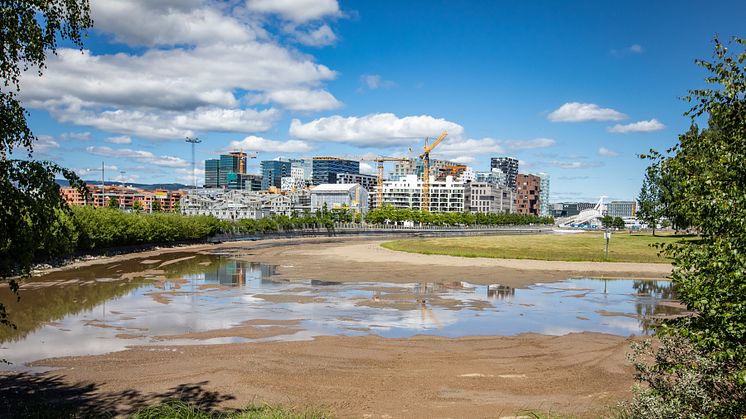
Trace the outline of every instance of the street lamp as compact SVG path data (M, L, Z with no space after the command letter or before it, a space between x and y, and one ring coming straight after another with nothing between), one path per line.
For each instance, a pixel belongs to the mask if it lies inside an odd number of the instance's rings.
M101 171L101 196L102 202L101 207L105 206L105 180L104 182L105 174L105 168L103 160L100 169L93 169L89 168L85 170L89 172L92 171ZM95 199L94 201L94 207L95 205Z
M187 143L191 143L192 161L193 186L195 190L197 189L196 182L196 176L195 153L195 144L201 143L201 140L196 137L186 137L186 141Z

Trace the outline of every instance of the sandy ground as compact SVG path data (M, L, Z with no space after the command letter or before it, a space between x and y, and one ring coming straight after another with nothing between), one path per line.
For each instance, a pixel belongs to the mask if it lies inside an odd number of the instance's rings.
M478 337L451 339L432 337L389 339L377 337L321 337L311 341L136 348L100 356L62 358L40 361L35 364L62 368L41 377L68 386L86 386L95 401L105 398L123 412L134 404L134 393L151 401L189 385L216 397L222 407L240 407L252 402L269 402L287 405L325 405L341 417L489 417L512 416L526 408L583 417L596 417L608 414L606 407L628 396L633 374L624 356L629 344L626 338L596 333L581 333L556 337L531 334L509 337ZM515 287L575 277L636 278L664 278L672 267L664 264L530 261L424 255L391 251L380 247L381 240L320 239L316 238L189 246L83 261L50 272L100 264L141 261L142 271L152 270L156 263L168 263L169 254L191 251L228 253L247 260L275 264L279 278L336 281L439 282L465 281L483 284L499 284ZM263 330L247 323L237 330L208 332L198 337L275 335L294 325L273 325Z
M426 337L406 339L388 339L377 337L323 337L307 342L291 342L168 347L155 351L151 348L136 348L103 356L53 359L36 364L65 367L54 373L68 383L96 383L96 392L107 400L116 399L124 412L127 408L127 397L116 398L135 389L142 394L162 394L179 386L197 384L205 391L224 396L223 407L240 407L254 400L292 406L323 405L341 417L491 417L512 416L526 409L583 417L599 417L618 400L629 397L632 373L624 358L629 342L623 338L591 332L557 337L529 334L512 337L480 337L453 339Z

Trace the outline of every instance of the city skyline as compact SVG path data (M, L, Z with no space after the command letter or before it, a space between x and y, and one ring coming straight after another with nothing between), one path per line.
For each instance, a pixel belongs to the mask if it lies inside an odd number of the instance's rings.
M183 139L191 135L204 141L197 145L198 184L204 183L202 162L230 150L258 151L258 158L248 162L247 173L259 173L259 162L277 157L407 155L409 147L418 154L425 139L447 129L449 136L431 157L458 161L488 171L491 157L516 156L521 173L547 172L552 178L550 201L595 201L599 195L610 195L610 199L633 199L638 193L646 163L635 156L652 148L666 150L690 124L682 114L689 106L678 98L701 84L703 72L694 65L695 58L710 59L713 37L717 32L724 40L735 34L746 14L734 1L715 11L693 2L638 2L599 6L589 1L560 6L551 2L511 3L473 2L467 8L456 2L352 3L328 0L299 5L253 1L226 4L195 1L148 5L132 1L93 2L95 28L85 42L85 53L60 47L58 57L49 57L43 78L31 70L23 76L22 98L30 113L30 125L39 139L34 157L54 160L92 179L104 159L109 181L191 184L191 150ZM372 173L372 162L360 164L363 172ZM118 19L124 10L132 19Z

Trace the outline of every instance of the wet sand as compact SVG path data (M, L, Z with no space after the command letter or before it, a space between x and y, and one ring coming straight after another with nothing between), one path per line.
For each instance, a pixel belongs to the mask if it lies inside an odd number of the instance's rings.
M238 407L257 401L294 406L326 406L340 417L489 417L512 416L526 409L547 411L580 417L597 417L608 413L607 407L630 395L633 371L624 358L629 343L627 339L603 334L582 333L556 337L528 334L512 337L477 337L454 339L420 336L409 339L388 339L377 337L318 337L314 341L165 347L158 351L143 347L101 356L64 358L41 361L34 364L65 367L52 373L70 383L93 383L99 392L109 394L135 389L143 393L161 393L183 384L202 383L204 390L232 396L233 400L223 402L222 407Z
M267 402L288 405L325 405L341 417L489 417L512 416L527 408L582 417L598 417L609 413L605 408L630 395L633 371L624 356L630 342L626 338L598 333L575 333L562 336L527 334L511 337L470 337L454 339L420 336L408 339L388 339L375 336L358 337L326 336L307 341L181 346L138 347L101 356L68 357L38 361L35 366L63 367L50 374L70 383L91 383L100 392L109 394L134 389L139 392L157 394L183 384L198 383L207 390L234 397L223 402L222 407L240 407L252 402ZM45 272L65 271L81 267L124 262L140 264L142 272L160 273L152 268L156 262L163 268L172 253L202 252L227 254L249 261L276 265L275 279L316 279L322 281L381 281L397 283L466 281L477 284L500 284L516 288L575 277L621 278L665 278L672 266L664 264L569 262L469 258L396 252L379 247L382 240L315 238L186 246L83 261ZM239 328L201 333L190 338L203 339L222 336L293 333L294 325L275 325L265 330L246 323ZM378 305L396 304L402 302L381 300Z
M248 261L277 265L275 278L292 280L297 278L344 282L379 281L405 283L466 281L477 284L499 284L519 288L540 282L558 281L573 277L663 279L672 271L670 264L547 261L518 259L469 258L439 255L426 255L394 251L382 248L380 244L388 240L361 238L354 239L346 238L301 238L276 240L233 242L175 247L75 262L64 267L40 271L46 273L102 264L107 264L136 259L141 260L144 272L148 267L142 261L153 262L167 259L168 254L189 252L226 253ZM150 269L155 274L159 271Z

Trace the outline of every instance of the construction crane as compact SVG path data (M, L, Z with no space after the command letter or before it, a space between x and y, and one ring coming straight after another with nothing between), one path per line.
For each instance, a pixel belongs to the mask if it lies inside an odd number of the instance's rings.
M429 212L430 202L430 172L429 168L430 158L430 152L440 144L447 135L445 130L432 144L428 145L427 138L423 147L424 151L419 157L423 160L423 183L421 203L421 208L423 212Z
M376 208L382 208L383 204L383 190L384 168L384 162L395 161L409 161L409 158L391 157L377 157L372 160L377 161L377 195Z

